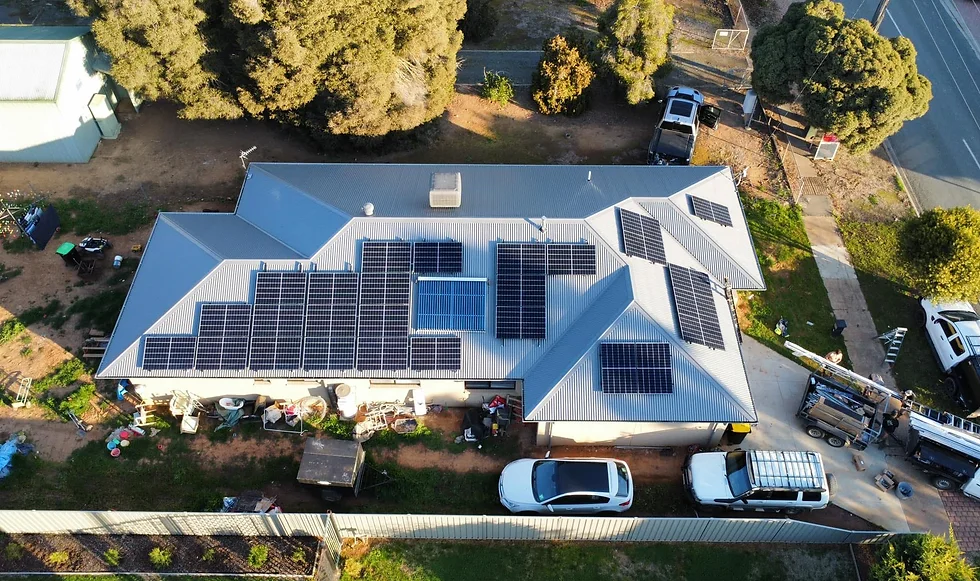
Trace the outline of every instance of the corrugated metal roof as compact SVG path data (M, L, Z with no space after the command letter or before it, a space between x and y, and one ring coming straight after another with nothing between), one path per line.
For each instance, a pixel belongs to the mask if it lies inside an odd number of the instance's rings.
M258 163L249 168L258 168L352 216L360 216L365 203L373 203L377 217L496 218L583 218L630 197L668 197L720 172L724 168L695 166L666 168L651 166L550 166L442 164L438 165L372 164L302 164ZM455 209L434 209L429 207L428 198L432 173L460 172L462 183L462 206ZM245 195L249 194L250 184L246 183Z
M0 27L0 101L55 101L63 74L70 43L89 32L88 27L47 27L14 25Z
M303 257L297 252L235 214L197 213L174 213L163 213L161 218L222 259L298 259Z
M337 177L334 166L315 166L301 172L288 165L275 165L276 172L288 167L295 187L284 184L264 166L250 168L236 216L211 214L161 215L99 375L105 377L324 377L323 371L145 371L138 366L141 334L194 334L201 302L250 302L256 270L357 270L363 240L458 240L464 245L463 276L487 278L488 332L461 333L463 367L458 371L339 371L330 378L369 377L475 379L523 379L528 420L684 421L755 421L755 415L731 317L720 285L716 285L716 303L726 348L723 352L680 340L664 267L622 254L616 209L612 204L595 209L582 202L575 211L589 218L563 218L560 211L551 211L543 233L539 216L479 217L411 217L356 216L337 227L344 214L325 201L312 198L297 188L316 188L315 182L297 182L297 176L315 176L318 167L327 171L320 184ZM539 242L587 242L597 245L597 274L590 276L548 276L546 340L499 340L494 336L495 244L502 241ZM598 339L669 341L675 355L675 394L667 396L603 394L598 384ZM382 172L380 182L364 177L389 166L343 166L344 180L374 193L423 176L426 189L433 166L425 166L411 174ZM579 168L550 168L545 172L516 171L523 178L506 178L514 167L477 166L477 175L466 166L438 166L462 172L465 198L468 176L479 175L492 184L523 183L529 188L534 179L554 180L557 174ZM700 258L689 250L690 240L666 227L665 250L670 262L699 269L701 259L713 265L726 263L708 255L710 246L705 246ZM179 265L182 272L180 289L161 294L152 276L167 278ZM639 201L623 199L621 207L644 213ZM134 315L133 304L161 305ZM595 172L592 179L601 183L616 172ZM540 191L562 196L548 182L542 183ZM654 181L663 183L663 168L655 168ZM255 237L256 248L236 249ZM717 168L700 168L703 175L719 174ZM363 203L356 192L340 196ZM510 195L500 195L497 202L505 208ZM196 269L188 275L184 255ZM166 252L169 261L161 261L156 252ZM539 204L533 213L547 215Z

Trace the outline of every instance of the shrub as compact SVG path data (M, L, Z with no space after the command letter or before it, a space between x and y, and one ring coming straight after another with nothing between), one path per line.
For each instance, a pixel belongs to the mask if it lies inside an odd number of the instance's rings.
M871 581L973 581L977 580L976 571L963 559L951 529L948 540L942 536L927 534L898 536L882 549L878 560L871 568Z
M4 322L0 327L0 345L5 344L13 340L26 330L26 327L15 317Z
M542 57L532 83L532 96L540 111L545 114L565 113L573 115L583 113L587 105L586 92L594 77L593 67L583 55L563 37L559 35L552 38L544 44Z
M69 563L71 559L69 552L65 551L52 552L48 557L47 561L50 565L54 566L65 565Z
M514 97L515 93L510 79L505 76L493 71L484 71L484 80L481 90L481 96L486 99L503 107L507 105Z
M326 434L335 439L352 440L354 435L355 422L351 421L345 421L335 414L330 414L321 422L310 422L310 425L322 431Z
M267 562L269 549L266 545L257 545L252 547L251 548L248 557L248 563L251 568L255 569L259 569Z
M937 299L974 300L980 295L980 211L967 207L947 209L939 208L927 211L919 217L909 219L903 230L901 238L901 248L909 266L911 284L919 294Z
M459 22L459 29L463 34L465 41L478 43L490 38L493 34L499 21L498 15L490 0L467 0L465 17Z
M103 557L106 564L113 567L118 566L120 563L122 558L119 550L115 548L109 548L103 553Z
M13 542L9 542L6 546L4 550L4 555L7 561L17 561L23 556L24 552L23 548L20 544Z
M172 563L172 551L166 548L156 547L149 552L149 560L154 569L161 570L169 567Z
M214 560L216 556L216 551L213 547L205 550L201 556L201 560L205 562L210 562Z
M96 386L93 384L84 384L77 390L69 395L62 401L58 405L58 412L64 415L70 412L80 417L86 413L91 408L91 401L96 392Z

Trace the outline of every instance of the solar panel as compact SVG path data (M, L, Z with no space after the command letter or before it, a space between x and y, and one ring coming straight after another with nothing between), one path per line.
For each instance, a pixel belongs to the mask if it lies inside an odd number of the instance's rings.
M416 328L421 329L484 331L486 327L486 280L478 279L427 278L420 277L417 284L418 290Z
M287 304L294 305L303 305L305 301L307 278L307 274L303 272L264 272L257 272L255 296L253 302L257 305Z
M725 350L724 340L722 335L710 281L705 273L672 264L669 264L670 279L682 337L686 341Z
M595 246L591 244L547 244L547 275L596 275L596 257Z
M601 343L600 348L601 384L603 393L671 394L673 389L670 345L665 343Z
M496 248L497 256L497 275L547 275L547 245L535 243L499 243Z
M300 368L303 336L304 305L266 305L258 304L254 306L250 349L249 368L256 370L287 370Z
M195 366L199 370L240 370L246 367L248 356L248 349L252 315L252 305L244 304L202 304L201 309Z
M431 370L444 370L455 371L460 369L461 359L461 339L457 337L411 337L411 360L410 365L411 369L420 371Z
M690 196L692 203L695 216L707 220L715 222L724 226L732 227L733 225L728 208L726 206L695 196Z
M141 367L146 370L170 370L189 369L193 368L197 337L180 337L154 336L144 338L143 358Z
M358 321L356 368L360 370L395 370L408 368L408 344L411 286L411 276L409 272L402 273L389 272L385 273L362 273Z
M458 273L462 272L462 258L463 248L461 242L414 242L413 247L413 269L415 273L434 274Z
M309 274L308 294L305 327L305 338L303 360L303 367L308 370L322 370L355 369L354 359L357 325L357 314L359 279L358 273L348 272L341 273L313 272Z
M384 242L364 241L362 248L361 272L411 272L412 245L408 242Z
M658 220L629 211L620 209L619 214L625 254L632 256L636 256L656 263L667 264L660 224Z
M527 276L503 275L496 278L496 338L545 338L546 318L546 287L545 276Z

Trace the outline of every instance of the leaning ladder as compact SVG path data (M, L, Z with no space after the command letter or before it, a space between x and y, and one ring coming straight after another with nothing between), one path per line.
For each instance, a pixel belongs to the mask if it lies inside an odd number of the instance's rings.
M735 300L734 292L726 276L724 280L724 287L726 299L728 303L734 326L738 343L742 344L742 336L739 325Z
M898 327L876 337L882 341L886 351L885 362L889 364L894 364L896 360L908 329L903 327Z

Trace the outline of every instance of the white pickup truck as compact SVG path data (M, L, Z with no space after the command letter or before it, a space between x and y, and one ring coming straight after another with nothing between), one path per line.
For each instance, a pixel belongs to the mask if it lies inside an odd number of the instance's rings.
M957 400L967 411L965 415L969 418L980 416L980 317L969 303L963 302L935 303L928 299L920 300L925 332L940 367L946 375L945 385L949 395Z

